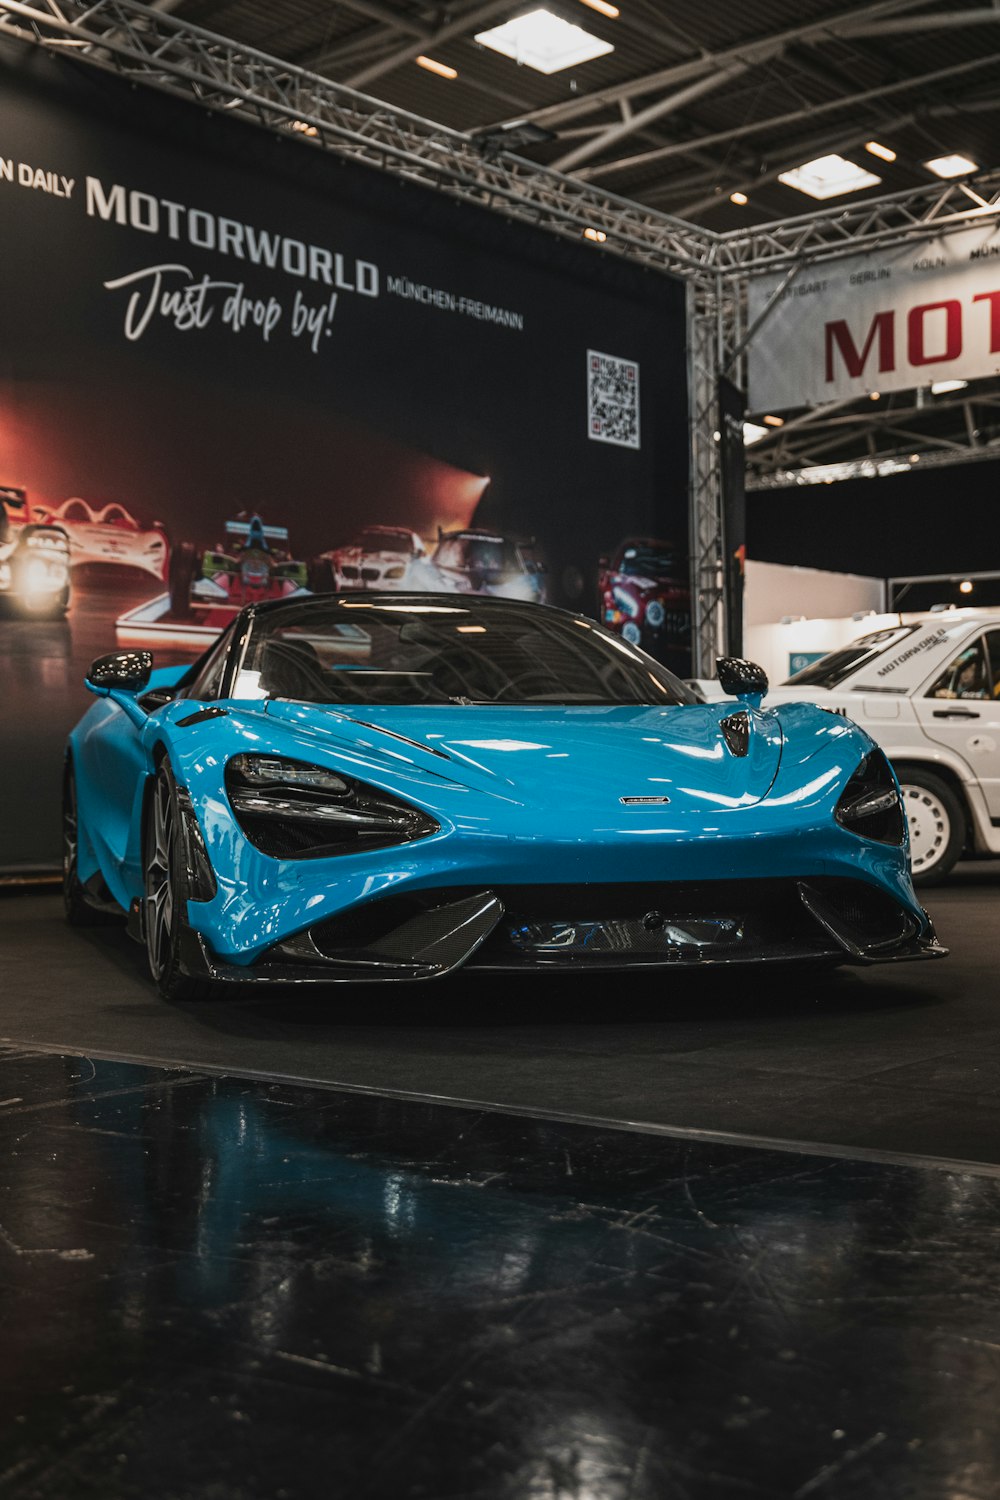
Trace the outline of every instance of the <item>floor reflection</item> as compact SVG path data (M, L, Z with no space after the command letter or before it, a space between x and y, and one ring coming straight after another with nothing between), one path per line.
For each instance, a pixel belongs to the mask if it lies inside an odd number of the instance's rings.
M993 1269L1000 1226L1000 1186L994 1178L721 1147L389 1100L14 1052L0 1056L0 1280L5 1372L0 1394L0 1472L24 1495L487 1497L665 1500L665 1496L996 1495L1000 1472L993 1397L1000 1359L1000 1307Z

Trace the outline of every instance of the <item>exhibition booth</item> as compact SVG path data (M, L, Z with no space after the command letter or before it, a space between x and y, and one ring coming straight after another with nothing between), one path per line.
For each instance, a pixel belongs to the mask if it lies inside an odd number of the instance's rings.
M966 399L963 441L922 415L936 381L1000 410L1000 170L948 174L889 191L878 174L805 214L732 216L789 175L799 140L745 152L761 90L793 73L806 117L799 51L865 48L868 27L996 25L999 11L874 0L836 15L810 0L754 45L721 9L567 0L541 25L632 29L610 72L578 92L576 71L616 54L611 40L548 71L504 39L512 4L229 7L193 0L0 0L0 1140L0 1485L16 1500L666 1500L667 1496L989 1500L1000 1488L995 1426L1000 1028L993 977L1000 828L1000 576L993 485L1000 431ZM410 65L454 91L452 125L422 115ZM861 115L846 149L895 162ZM952 116L914 105L899 131ZM656 31L656 71L628 80ZM510 120L472 128L485 99ZM718 130L697 124L717 88ZM464 72L431 56L456 43Z

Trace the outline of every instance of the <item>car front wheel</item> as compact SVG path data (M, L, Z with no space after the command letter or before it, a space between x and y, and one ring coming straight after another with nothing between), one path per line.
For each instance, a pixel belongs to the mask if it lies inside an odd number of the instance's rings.
M907 817L910 838L912 871L915 885L932 885L944 879L961 855L966 839L966 819L959 798L944 780L921 768L907 767L898 772L904 807Z
M173 775L168 761L164 759L160 765L147 806L145 825L144 930L149 971L163 997L172 1001L190 1001L206 998L213 992L210 982L184 975L180 966L180 932L185 919L186 890L181 844L180 816Z

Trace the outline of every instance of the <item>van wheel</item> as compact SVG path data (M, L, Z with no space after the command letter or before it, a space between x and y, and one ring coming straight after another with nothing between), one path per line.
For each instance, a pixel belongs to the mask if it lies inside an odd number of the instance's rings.
M967 828L964 810L956 794L944 780L921 768L906 768L897 771L910 834L912 872L915 885L926 886L936 884L945 878L961 855L966 842Z

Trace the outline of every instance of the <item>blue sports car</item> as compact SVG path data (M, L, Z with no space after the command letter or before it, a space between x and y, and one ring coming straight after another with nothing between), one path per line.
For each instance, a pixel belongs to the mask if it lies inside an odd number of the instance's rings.
M478 596L348 593L249 605L195 665L154 670L148 652L116 652L93 663L87 685L99 698L69 736L65 780L65 901L71 923L127 914L129 932L144 944L151 974L167 998L195 998L222 982L311 982L430 979L458 969L603 971L761 962L863 963L943 954L910 882L906 823L894 774L873 740L849 721L804 702L761 711L765 674L751 663L726 658L719 672L735 703L702 704L666 668L590 620L539 605Z

